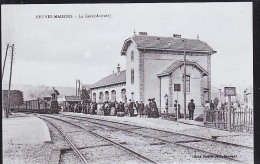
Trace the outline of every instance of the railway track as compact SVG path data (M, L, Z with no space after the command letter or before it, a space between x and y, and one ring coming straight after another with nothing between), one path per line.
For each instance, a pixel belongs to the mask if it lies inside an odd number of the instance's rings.
M47 122L57 129L67 141L76 155L78 156L82 163L86 163L84 164L88 163L86 158L81 154L83 153L80 153L79 149L76 147L72 140L70 140L68 136L67 136L65 132L64 132L58 127L50 121L42 117L38 117L40 118Z
M66 139L70 144L72 148L75 152L80 158L83 164L84 163L89 163L86 158L82 155L77 147L73 143L60 128L57 127L52 123L44 118L42 117L46 117L58 120L74 126L79 128L83 129L89 133L99 138L101 138L107 141L118 148L119 148L127 153L132 155L142 161L142 163L156 163L156 162L128 148L119 143L115 142L108 138L100 135L89 130L84 127L85 126L78 125L69 121L64 120L56 117L44 115L45 116L40 115L42 116L38 117L46 121L47 121L52 125L56 127L61 133Z
M62 117L63 117L85 121L102 126L104 126L115 129L131 133L137 134L142 136L151 138L159 140L163 142L176 145L201 152L211 154L209 155L221 158L222 158L228 161L238 162L240 163L244 163L247 161L242 159L243 160L236 159L232 156L224 155L220 153L215 153L211 151L207 151L206 149L198 148L197 149L196 145L207 142L207 144L214 144L217 146L227 146L235 148L237 148L243 151L245 150L252 151L251 155L252 153L253 155L253 148L245 146L234 144L208 139L186 135L178 133L165 131L161 130L139 126L126 124L124 123L120 123L112 121L98 119L75 116L62 115ZM166 133L166 134L179 136L184 137L186 137L186 140L176 141L172 141L165 139L160 138L156 135L153 136L148 133L144 133L144 130ZM187 143L197 143L192 145L194 146L187 145Z
M176 132L173 132L157 129L141 126L128 124L127 123L123 123L107 120L93 118L89 118L80 116L64 115L60 114L64 117L69 117L79 119L77 118L89 119L87 120L83 120L86 121L92 120L105 122L117 124L129 126L133 127L137 129L148 129L163 132L175 135L179 135L187 137L191 137L199 140L208 141L212 142L217 143L223 144L236 147L250 149L250 150L254 150L254 148L252 147L247 146L243 145L240 145L232 143L225 142L212 139L209 139L195 136L189 135L184 134ZM103 125L105 124L101 124L99 125ZM109 125L104 125L107 126Z

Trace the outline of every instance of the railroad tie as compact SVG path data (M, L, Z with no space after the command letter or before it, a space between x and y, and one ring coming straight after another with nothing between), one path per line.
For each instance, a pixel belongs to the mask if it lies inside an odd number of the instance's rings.
M60 160L61 151L58 149L53 149L51 153L51 158L50 156L49 164L59 164Z

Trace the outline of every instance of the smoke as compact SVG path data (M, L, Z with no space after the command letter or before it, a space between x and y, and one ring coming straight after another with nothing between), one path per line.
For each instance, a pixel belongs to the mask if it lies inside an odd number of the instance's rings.
M50 97L52 92L53 92L53 91L52 87L47 87L43 85L41 86L31 90L29 94L29 98L31 99L35 99L39 98L42 99L44 97Z

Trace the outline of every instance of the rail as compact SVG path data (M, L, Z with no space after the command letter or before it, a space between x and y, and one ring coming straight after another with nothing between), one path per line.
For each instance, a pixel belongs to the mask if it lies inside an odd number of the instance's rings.
M244 148L252 150L253 148L246 146L239 145L215 140L198 137L188 135L177 133L166 131L150 128L133 125L111 121L105 120L97 119L82 117L79 118L79 116L64 116L66 117L70 117L75 119L75 118L79 120L83 120L92 123L97 124L108 127L120 130L137 134L142 136L151 138L159 140L163 142L173 144L190 149L210 154L214 156L218 156L223 159L233 161L240 162L244 163L242 161L234 159L235 158L229 157L222 157L221 155L196 148L190 147L191 146L182 145L182 144L178 142L174 142L163 139L158 138L150 136L146 134L135 132L125 129L112 126L95 122L86 119L90 119L102 121L115 123L120 124L127 125L135 127L150 129L160 131L166 132L168 133L181 135L194 138L197 139L206 141L210 141L214 143L218 143L222 144L229 145L237 147Z
M95 136L99 137L109 142L115 146L116 146L129 153L140 159L145 162L156 164L157 162L154 161L142 155L141 155L126 147L125 147L118 143L113 141L112 140L98 134L91 131L87 129L83 126L79 125L76 124L62 119L55 117L45 115L45 117L47 117L59 120L75 126L83 129Z
M73 143L67 136L60 128L56 126L52 123L46 119L42 118L44 117L38 117L44 120L49 123L59 131L65 138L71 146L71 147L78 156L82 162L83 163L87 164L88 163L85 157L84 157Z

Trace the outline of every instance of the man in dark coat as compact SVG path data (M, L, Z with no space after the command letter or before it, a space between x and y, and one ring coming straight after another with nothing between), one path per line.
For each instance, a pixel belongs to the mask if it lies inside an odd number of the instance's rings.
M152 111L151 113L151 107L150 109L151 105L151 99L149 97L148 102L149 100L149 104L146 105L147 109L147 117L150 118L152 114L151 115Z
M189 120L193 120L193 116L195 108L195 105L193 101L195 100L191 99L189 105L188 103L189 116Z
M98 113L96 113L97 109L97 103L95 102L93 102L93 109L92 114L94 115Z
M133 110L134 104L131 100L130 98L129 100L129 110L130 116L131 118L134 114L134 108Z
M214 111L212 110L214 110L214 105L211 99L210 106L210 110Z
M140 117L142 117L144 112L144 105L143 101L141 101L139 111Z

